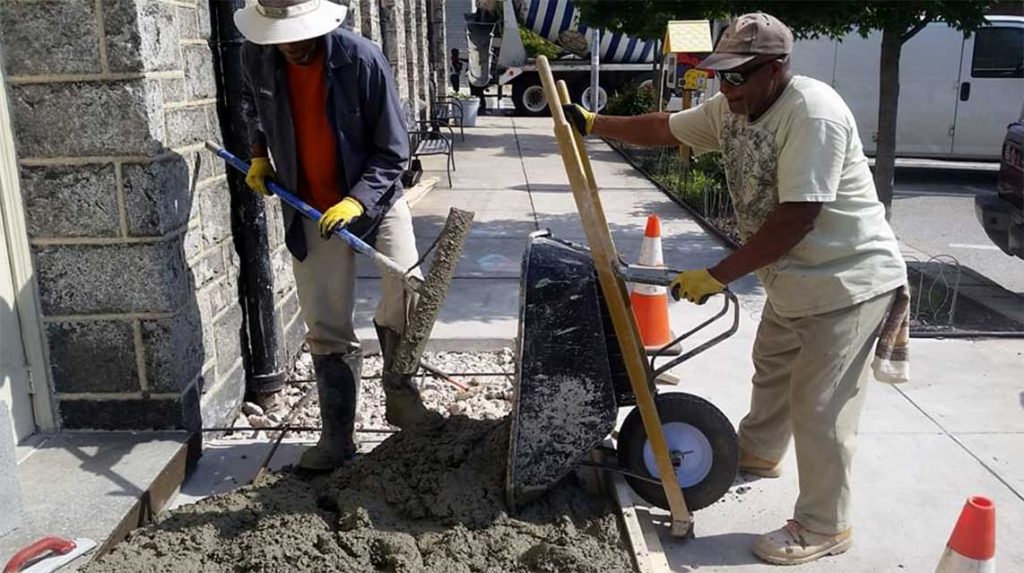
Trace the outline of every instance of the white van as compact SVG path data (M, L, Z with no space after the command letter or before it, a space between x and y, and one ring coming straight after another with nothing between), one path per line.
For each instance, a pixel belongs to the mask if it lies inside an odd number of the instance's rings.
M930 23L902 47L899 95L896 156L999 161L1006 126L1015 121L1024 101L1024 16L989 16L987 25L967 36L942 22ZM797 41L792 56L792 72L828 82L842 95L854 114L866 153L874 155L878 110L879 60L881 33L876 32L865 38L854 32L839 41L823 39Z

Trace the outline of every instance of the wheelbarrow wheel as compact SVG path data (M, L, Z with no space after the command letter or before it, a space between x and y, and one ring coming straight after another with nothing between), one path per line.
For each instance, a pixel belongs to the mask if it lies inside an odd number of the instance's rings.
M655 401L672 461L689 510L695 511L711 505L725 494L734 481L738 467L738 448L736 434L732 424L721 411L709 402L699 397L683 393L666 393L656 396ZM642 420L639 408L634 408L627 417L619 432L617 454L619 466L633 473L658 479L658 471ZM640 497L657 507L668 509L668 504L662 485L626 475L627 482Z

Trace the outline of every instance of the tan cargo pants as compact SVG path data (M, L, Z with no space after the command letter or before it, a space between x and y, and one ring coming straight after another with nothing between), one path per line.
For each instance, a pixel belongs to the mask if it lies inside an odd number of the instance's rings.
M751 454L769 461L782 460L792 435L795 444L800 490L793 518L812 531L825 534L837 533L850 528L851 467L859 421L867 389L868 369L880 325L894 299L894 293L888 293L857 305L824 314L797 318L780 317L766 302L753 349L754 374L750 411L741 422L738 439L741 447Z
M356 298L356 254L342 239L335 237L325 240L320 237L316 222L302 220L308 252L304 261L293 260L293 268L302 317L308 328L306 339L312 354L349 354L359 350L360 342L355 332L354 313ZM410 209L404 198L399 198L381 221L374 247L404 268L412 266L418 259ZM416 303L416 295L407 292L400 281L392 279L382 272L381 297L373 319L377 325L402 333L409 315ZM413 274L422 277L418 268Z

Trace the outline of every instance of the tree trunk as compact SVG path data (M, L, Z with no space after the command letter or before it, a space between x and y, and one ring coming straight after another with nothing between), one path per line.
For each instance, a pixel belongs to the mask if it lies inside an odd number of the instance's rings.
M899 71L904 29L888 27L883 29L880 58L879 91L879 102L874 176L874 180L878 197L885 207L887 220L891 217L894 181L898 102L899 102Z

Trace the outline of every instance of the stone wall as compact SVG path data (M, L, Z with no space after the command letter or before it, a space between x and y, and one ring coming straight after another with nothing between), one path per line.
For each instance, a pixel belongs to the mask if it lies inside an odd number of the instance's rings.
M63 428L130 429L223 425L235 415L245 388L242 349L244 318L238 299L239 260L232 239L229 193L223 163L203 148L205 139L220 139L207 0L0 0L0 51L10 94L26 216L47 338L53 388ZM401 97L423 113L435 67L428 44L428 0L348 0L351 12L347 25L383 47L394 70ZM277 201L268 201L267 220L276 307L286 362L302 345L304 333Z
M203 140L220 138L206 4L192 0L59 0L50 2L0 0L0 41L10 94L27 220L48 343L52 379L63 428L100 428L199 427L203 413L207 423L220 423L232 415L244 388L239 334L242 318L237 299L237 257L232 244L228 193L222 164L202 148Z
M368 0L360 2L362 21L361 34L380 45L394 71L399 95L412 114L421 119L428 115L430 103L438 93L432 85L436 69L444 67L445 63L436 61L429 41L431 37L443 44L445 31L434 26L428 7L428 0Z
M427 6L430 29L428 48L432 65L433 84L435 91L435 97L449 92L447 63L449 59L449 50L448 43L450 39L448 24L448 19L458 15L448 14L449 9L445 0L427 0Z

